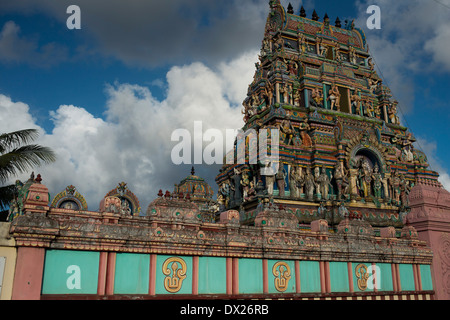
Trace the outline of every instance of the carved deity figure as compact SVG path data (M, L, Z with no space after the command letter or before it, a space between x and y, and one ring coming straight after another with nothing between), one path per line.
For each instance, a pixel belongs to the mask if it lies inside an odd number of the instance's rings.
M241 172L236 168L235 167L233 176L231 178L233 182L232 186L231 184L231 188L234 192L234 196L233 199L235 203L236 204L237 204L241 203L242 199L241 182Z
M123 215L131 215L131 209L129 205L128 201L127 201L123 199L121 203L120 213Z
M313 200L314 195L314 191L315 185L314 177L311 171L311 168L308 166L306 170L306 173L304 179L304 185L305 189L306 197L308 200Z
M224 207L227 208L229 203L230 195L230 184L228 180L224 182L223 182L220 187L219 192L223 200Z
M302 55L303 54L305 53L307 49L305 37L303 33L302 32L298 32L298 41L299 51Z
M313 91L312 92L311 97L312 98L311 103L316 107L323 107L323 95L319 88L315 88L311 90Z
M397 114L397 103L395 102L393 103L391 103L388 108L388 116L392 124L400 124L399 118Z
M328 175L324 166L322 166L322 171L319 176L318 179L319 184L320 188L320 193L322 197L322 199L327 200L328 200L329 192L331 185L330 179Z
M357 183L360 191L360 195L363 197L367 197L371 195L371 191L372 171L369 163L366 159L362 159L362 161L360 161L360 167L358 171L358 178Z
M409 207L409 194L411 190L410 182L406 180L404 175L402 174L400 177L399 189L400 193L400 200L402 208L406 208Z
M296 199L294 198L299 198L300 195L299 192L300 174L300 167L292 166L291 165L289 176L289 184L290 194L291 198Z
M389 180L389 182L390 196L393 201L398 204L400 201L400 177L398 171L395 169L394 169Z
M269 195L273 195L273 189L275 181L275 173L273 168L273 164L270 162L266 162L266 166L267 174L265 175L266 183L266 188L267 192Z
M281 163L280 162L278 171L276 174L276 180L279 191L279 196L285 196L285 179L287 175L285 168L284 170L284 165Z
M289 120L283 120L279 127L282 133L283 132L288 140L287 146L288 145L290 145L295 135L295 130Z
M373 194L375 198L380 199L382 198L382 189L383 181L381 173L379 171L379 167L377 163L374 167L372 175L373 190Z
M243 195L244 199L246 199L248 195L248 191L250 187L250 183L249 176L247 172L243 172L242 175L241 182L240 180L241 187L242 185Z
M350 96L351 102L352 107L355 107L356 113L359 115L361 115L361 103L362 99L359 94L360 92L360 90L357 90Z
M338 200L342 199L342 197L346 195L349 184L348 181L348 174L345 169L344 167L344 163L340 160L336 165L335 167L334 178L336 182L338 194L337 196Z
M273 103L274 92L274 88L272 84L267 79L264 89L263 93L266 100L266 108L271 106L270 105Z
M373 118L375 117L375 110L370 100L365 100L363 103L364 108L364 112L366 116Z
M334 106L337 109L335 110L340 111L340 101L341 95L336 85L333 85L333 86L330 92L330 96L328 98L329 101L331 101L331 110L334 110Z
M294 106L300 106L301 100L301 91L297 89L294 94L293 97L294 102Z

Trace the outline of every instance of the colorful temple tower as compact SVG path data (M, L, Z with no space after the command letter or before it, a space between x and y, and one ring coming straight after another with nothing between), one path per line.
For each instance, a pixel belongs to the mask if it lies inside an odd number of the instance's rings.
M363 32L352 24L342 27L338 18L334 27L326 15L322 23L316 13L309 19L303 9L295 16L291 5L286 12L278 0L272 0L257 69L244 103L245 132L255 133L267 141L266 145L246 134L236 140L236 148L230 153L237 162L224 165L216 179L220 189L215 204L211 188L193 172L170 192L160 192L144 212L126 183L121 183L101 200L99 211L88 211L83 196L71 185L52 200L41 178L32 176L22 189L11 212L11 222L0 224L0 298L5 299L285 299L298 300L323 299L448 299L450 295L450 194L437 182L438 174L428 169L426 156L412 146L416 138L398 121L397 103L374 69ZM238 156L242 148L259 152ZM214 219L206 219L211 212L216 214Z
M276 129L279 133L277 160L268 163L263 160L260 153L258 160L247 153L244 161L225 165L216 179L220 187L221 201L226 208L240 210L243 223L252 225L260 209L257 205L262 201L274 203L284 207L299 219L300 224L307 226L314 220L323 218L334 228L347 216L362 219L370 223L379 234L379 228L392 226L398 229L404 226L404 219L409 210L408 195L412 187L420 181L426 181L439 185L437 173L428 169L427 158L422 152L414 149L415 138L400 122L397 113L397 101L393 100L390 90L376 73L363 31L355 27L353 23L343 27L338 19L333 27L327 14L321 23L315 11L312 19L307 19L303 7L300 16L294 15L292 10L285 11L278 1L271 1L263 42L253 81L249 86L248 95L244 102L244 132L260 132L264 129ZM234 159L239 159L238 148L243 144L247 151L252 148L252 137L246 133L236 144ZM261 168L268 166L270 173L260 174ZM269 151L272 139L268 130Z

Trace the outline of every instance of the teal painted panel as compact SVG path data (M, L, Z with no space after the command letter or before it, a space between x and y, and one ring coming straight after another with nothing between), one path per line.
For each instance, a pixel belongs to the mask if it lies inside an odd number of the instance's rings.
M262 268L263 264L262 260L256 259L239 259L239 293L244 294L263 293L263 270Z
M330 280L331 292L350 292L349 284L348 267L347 262L329 262L330 276Z
M192 269L192 257L178 256L172 256L158 255L156 261L156 281L155 290L156 294L192 294ZM186 270L185 272L186 278L181 282L181 286L179 290L175 292L171 292L167 290L164 285L166 280L166 276L163 272L163 266L166 261L170 261L169 258L177 258L181 259L185 262L186 266ZM167 277L167 279L173 278L172 262L168 266L170 273ZM178 268L176 271L177 274L179 269L181 271L181 266L177 263Z
M310 293L321 292L320 273L320 267L319 262L315 261L300 261L300 284L302 293Z
M379 280L379 284L378 291L393 291L393 285L392 268L391 264L387 263L379 263L375 265L379 268L380 273Z
M354 292L370 292L374 291L374 288L371 289L368 287L364 290L359 289L358 282L358 280L356 268L361 264L366 266L370 279L366 279L368 284L371 280L373 285L373 281L371 269L372 263L366 263L368 262L361 263L357 263L353 262L352 265L352 266L353 288Z
M268 285L269 293L296 293L295 266L295 262L293 261L268 260ZM276 279L279 279L280 277L275 277L273 273L273 267L280 262L284 263L288 266L289 270L284 266L278 264L276 270L280 272L280 276L284 273L285 278L291 278L287 282L286 289L282 286L280 287L281 291L277 291L275 284ZM280 269L283 268L283 270Z
M401 290L404 291L415 291L415 287L414 278L413 268L412 264L400 264L399 267L400 278Z
M433 285L431 271L431 266L429 265L420 265L420 271L422 287L422 290L433 290Z
M115 294L148 294L149 290L150 255L146 254L138 254L118 253L116 256L116 265L115 270L114 291Z
M198 286L199 294L226 294L226 258L214 257L199 257L199 269Z
M100 254L96 252L74 251L62 250L47 250L45 257L42 288L42 294L97 294L99 266L99 260Z

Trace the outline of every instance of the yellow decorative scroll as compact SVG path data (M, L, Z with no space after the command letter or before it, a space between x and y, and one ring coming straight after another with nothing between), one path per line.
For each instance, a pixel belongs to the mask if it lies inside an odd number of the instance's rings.
M186 277L187 267L186 263L183 259L174 257L167 259L164 263L162 267L162 273L167 276L164 279L164 286L167 291L171 293L175 293L179 291L182 287L183 281Z
M358 279L357 281L357 285L358 287L361 291L365 291L367 289L368 285L368 280L370 275L369 275L367 266L363 264L360 264L356 266L355 271L356 278Z
M289 281L291 278L290 268L287 263L283 262L278 262L273 266L272 271L273 274L275 278L274 283L276 290L280 292L284 292L286 291L288 287Z

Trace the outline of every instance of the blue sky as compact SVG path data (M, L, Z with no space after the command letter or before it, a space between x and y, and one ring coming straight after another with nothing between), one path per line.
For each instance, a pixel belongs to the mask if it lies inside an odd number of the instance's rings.
M195 120L202 120L212 128L235 129L242 125L241 105L252 78L263 35L269 0L173 0L169 1L43 0L0 1L0 124L4 132L34 127L42 131L40 143L53 147L59 154L57 164L39 169L53 196L70 184L74 184L87 199L91 210L96 210L101 198L121 181L126 181L140 199L143 211L160 189L168 190L190 173L190 166L173 167L170 163L170 133L177 128L191 128ZM337 15L342 21L355 19L357 26L364 29L379 72L400 102L402 121L419 140L419 148L426 152L433 169L442 174L441 182L450 188L449 113L450 89L450 0L427 0L319 1L307 0L302 2L310 17L314 8L322 19L326 12L334 23ZM381 8L382 30L368 30L365 24L369 15L364 11L373 3ZM81 8L81 30L68 30L66 8L73 3ZM213 185L219 166L196 168ZM292 1L295 12L299 12L301 1ZM287 7L288 1L281 1Z

